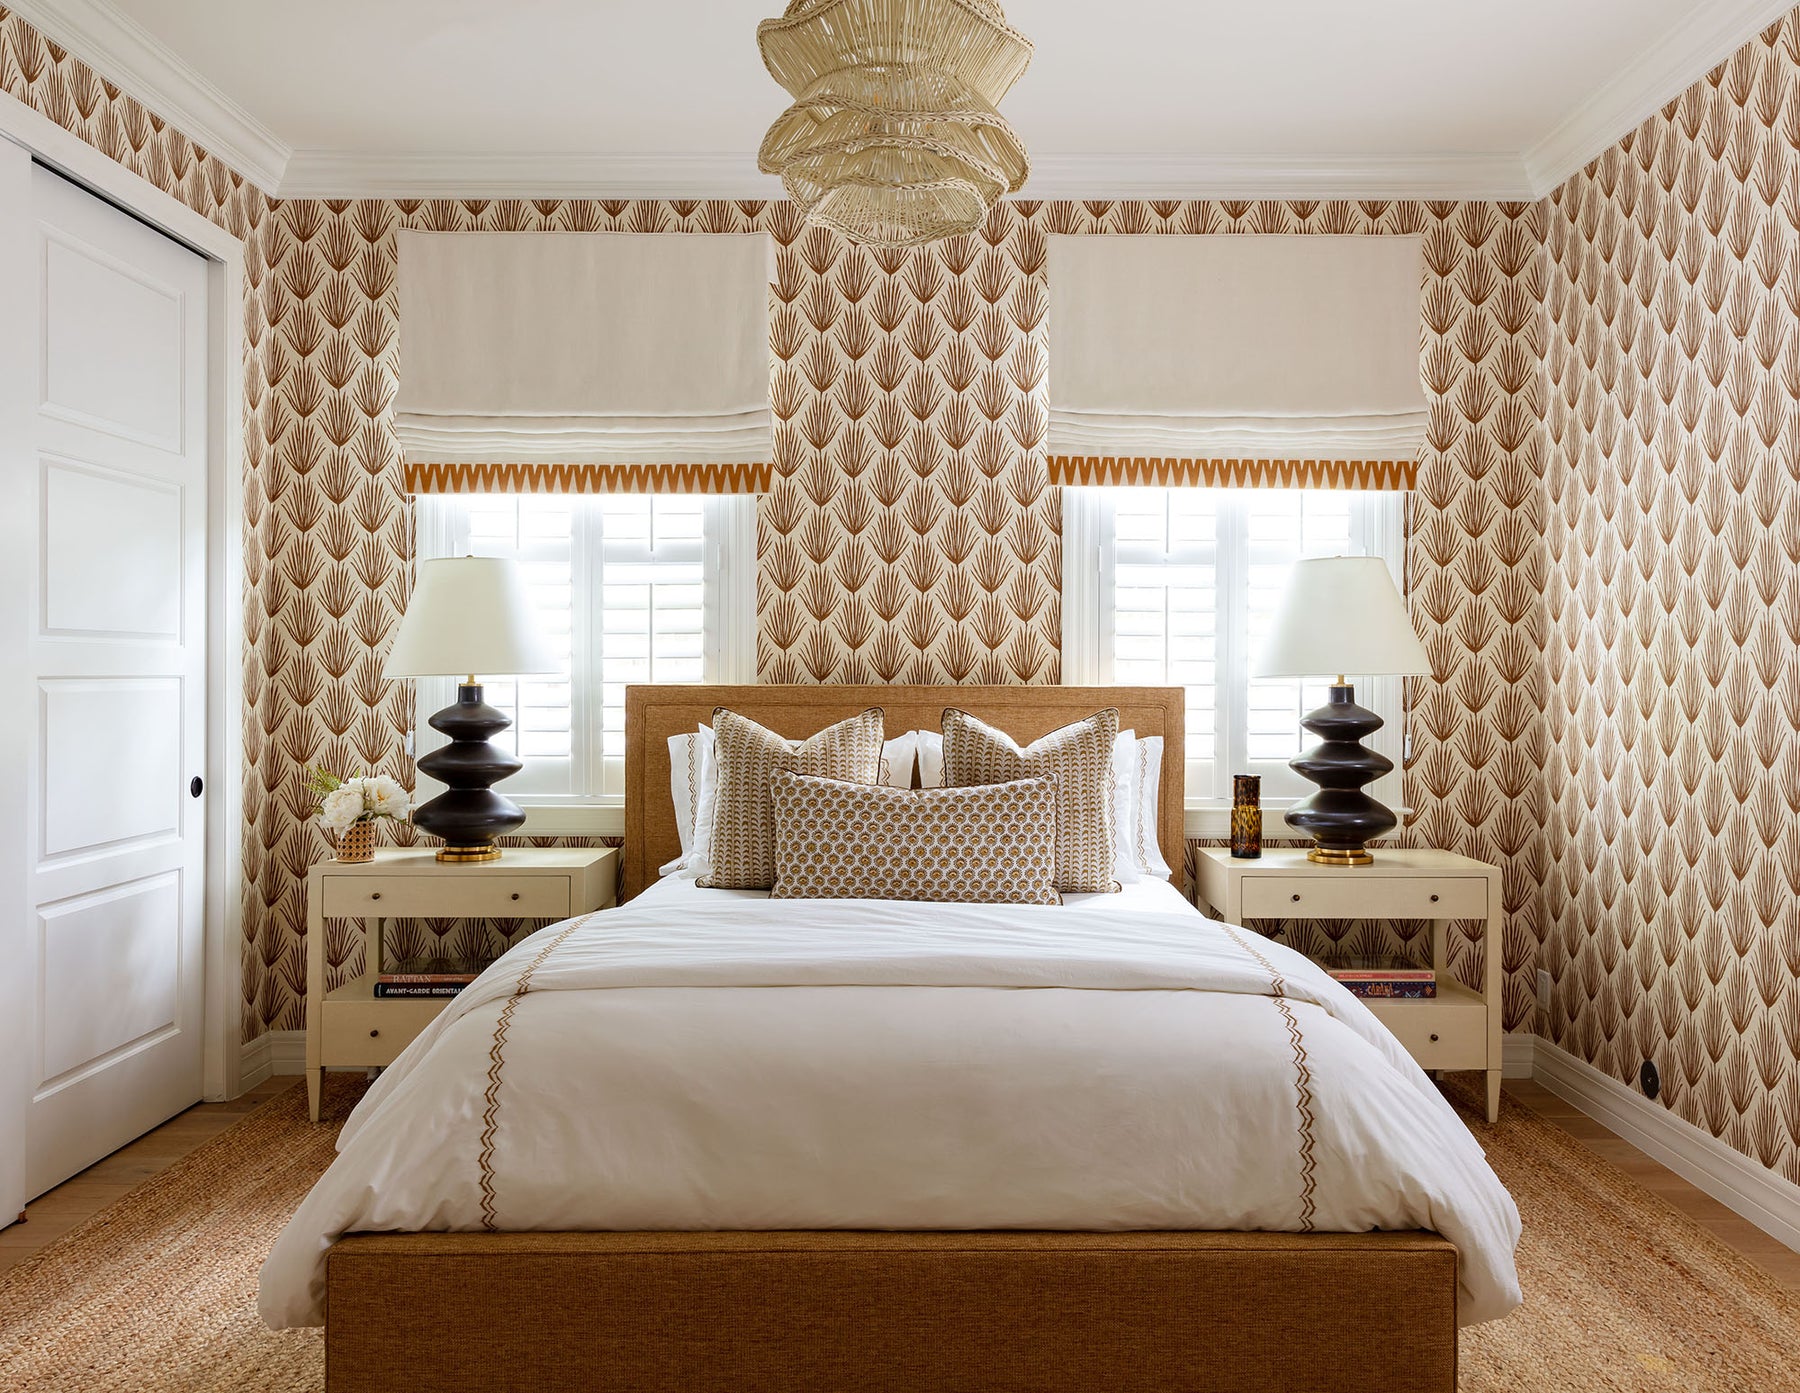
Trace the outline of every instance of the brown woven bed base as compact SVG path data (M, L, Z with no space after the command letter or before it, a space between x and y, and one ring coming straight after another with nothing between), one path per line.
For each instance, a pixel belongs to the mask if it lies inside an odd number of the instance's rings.
M710 1232L349 1235L327 1255L327 1393L542 1393L598 1390L619 1393L1112 1393L1269 1393L1273 1390L1329 1390L1333 1393L1455 1393L1457 1252L1436 1234Z

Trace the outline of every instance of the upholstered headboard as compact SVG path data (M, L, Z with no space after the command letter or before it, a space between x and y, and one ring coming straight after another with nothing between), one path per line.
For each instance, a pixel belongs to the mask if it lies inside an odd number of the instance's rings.
M1179 687L964 686L897 685L738 685L655 684L626 686L626 770L623 898L631 898L657 879L659 866L681 855L671 791L668 739L710 722L715 707L728 707L789 738L805 738L824 726L872 706L883 707L888 737L917 729L938 730L945 707L964 709L1025 743L1108 706L1118 708L1121 728L1132 728L1140 737L1161 736L1164 742L1159 801L1159 844L1177 887L1185 889L1184 771L1185 692Z

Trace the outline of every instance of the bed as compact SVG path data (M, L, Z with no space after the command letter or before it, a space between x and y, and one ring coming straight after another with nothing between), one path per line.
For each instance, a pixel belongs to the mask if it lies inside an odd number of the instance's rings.
M492 968L377 1083L344 1130L336 1163L285 1230L263 1271L261 1311L273 1326L325 1323L329 1393L396 1389L889 1390L1454 1390L1457 1323L1498 1317L1517 1303L1517 1214L1465 1127L1359 1002L1278 944L1203 919L1181 895L1183 714L1179 688L637 687L627 690L626 906L535 933ZM783 900L656 877L679 849L669 791L668 742L724 705L795 738L875 704L892 732L932 727L952 703L1026 741L1110 705L1126 727L1165 739L1159 836L1173 880L1046 906Z

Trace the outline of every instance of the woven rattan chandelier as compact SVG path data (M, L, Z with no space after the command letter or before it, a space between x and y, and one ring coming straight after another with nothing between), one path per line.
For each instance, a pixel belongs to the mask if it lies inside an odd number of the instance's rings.
M975 228L1001 196L1022 187L1030 168L1020 140L995 108L1030 62L1032 43L1008 25L996 0L792 0L782 16L760 23L757 37L766 67L796 101L771 127L759 151L759 168L780 176L788 194L810 219L867 245L913 247Z

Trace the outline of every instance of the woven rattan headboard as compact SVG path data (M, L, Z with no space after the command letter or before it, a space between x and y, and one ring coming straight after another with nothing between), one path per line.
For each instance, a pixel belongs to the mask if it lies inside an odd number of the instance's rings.
M1185 888L1184 770L1185 693L1180 687L829 685L733 685L657 684L626 687L626 769L623 897L630 898L655 881L658 867L681 854L670 789L669 738L709 722L715 707L728 707L789 738L805 738L826 725L872 706L883 707L889 737L914 729L938 730L944 707L965 709L1024 743L1108 706L1119 709L1121 727L1165 740L1160 785L1159 843L1177 888Z

